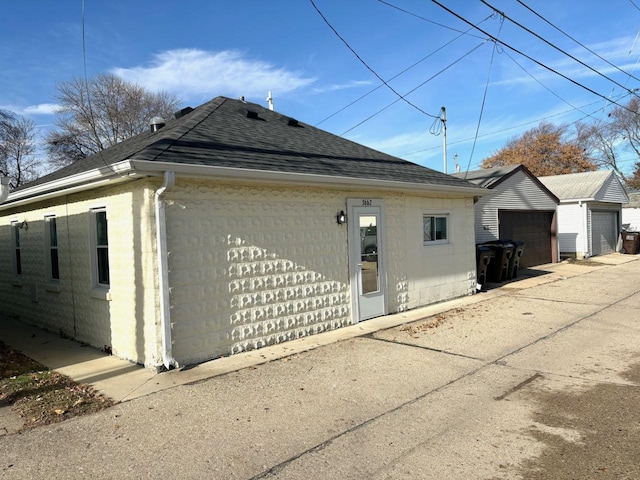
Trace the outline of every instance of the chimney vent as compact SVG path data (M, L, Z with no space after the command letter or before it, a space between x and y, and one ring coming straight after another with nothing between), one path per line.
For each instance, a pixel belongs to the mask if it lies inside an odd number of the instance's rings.
M152 132L156 132L165 126L166 124L165 120L161 117L157 116L151 119L150 124L150 131Z

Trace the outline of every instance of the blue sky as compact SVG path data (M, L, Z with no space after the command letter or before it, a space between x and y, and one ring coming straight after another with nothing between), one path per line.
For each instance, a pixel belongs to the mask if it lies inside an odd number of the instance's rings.
M544 121L570 124L589 115L606 116L615 101L625 103L640 82L602 61L514 0L486 0L491 5L607 77L598 74L536 38L507 19L492 15L492 9L478 0L437 0L442 4L505 43L589 89L582 88L504 46L497 48L480 33L430 0L314 0L315 4L338 34L351 46L352 52L322 18L310 0L180 0L84 0L84 44L87 76L109 71L152 90L164 89L180 98L183 106L195 107L219 95L240 97L266 106L267 91L272 91L276 110L349 139L441 171L443 167L443 137L429 132L443 123L438 119L442 105L446 107L448 172L454 171L454 154L462 169L474 169L509 139ZM35 120L41 134L53 126L57 83L84 75L83 51L82 0L4 0L0 22L0 106ZM521 0L548 21L629 74L639 77L640 39L640 0L565 0L561 2ZM397 92L407 97L404 102L358 59L353 51ZM623 158L622 168L630 172L635 161L630 154Z

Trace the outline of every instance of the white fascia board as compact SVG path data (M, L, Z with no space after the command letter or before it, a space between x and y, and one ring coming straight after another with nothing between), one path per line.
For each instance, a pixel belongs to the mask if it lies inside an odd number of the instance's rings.
M443 185L415 183L323 175L245 169L225 167L142 161L131 160L131 166L138 175L160 175L165 171L174 171L176 175L188 178L209 178L246 181L275 184L291 185L352 186L376 189L414 191L457 194L467 196L480 196L492 193L487 189L473 186L467 187L454 187Z
M0 211L48 199L92 189L110 184L120 183L147 176L162 176L165 171L172 171L178 176L185 178L210 178L288 185L348 186L384 190L409 191L428 193L446 193L467 196L481 196L490 194L491 190L480 187L456 187L441 185L333 176L244 169L236 168L135 160L128 160L96 169L10 193L5 203L0 204Z
M103 167L32 187L10 193L5 203L0 204L0 211L70 194L89 190L107 185L129 181L136 177L129 162L119 162L121 163Z

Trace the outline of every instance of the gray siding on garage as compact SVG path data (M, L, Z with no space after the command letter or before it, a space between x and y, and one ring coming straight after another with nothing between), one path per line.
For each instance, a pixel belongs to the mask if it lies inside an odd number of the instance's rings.
M495 187L491 194L480 198L475 206L475 226L476 242L480 243L498 239L500 234L498 210L541 211L556 211L556 201L543 191L540 186L522 171L518 171Z

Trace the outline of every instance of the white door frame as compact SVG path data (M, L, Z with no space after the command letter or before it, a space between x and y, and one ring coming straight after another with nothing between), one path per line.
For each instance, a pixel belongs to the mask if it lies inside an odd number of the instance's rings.
M387 314L387 301L385 221L384 203L382 199L362 198L347 198L348 224L349 260L349 272L353 323ZM377 219L377 248L378 290L370 293L363 293L362 272L363 261L359 219L359 215L375 215Z

